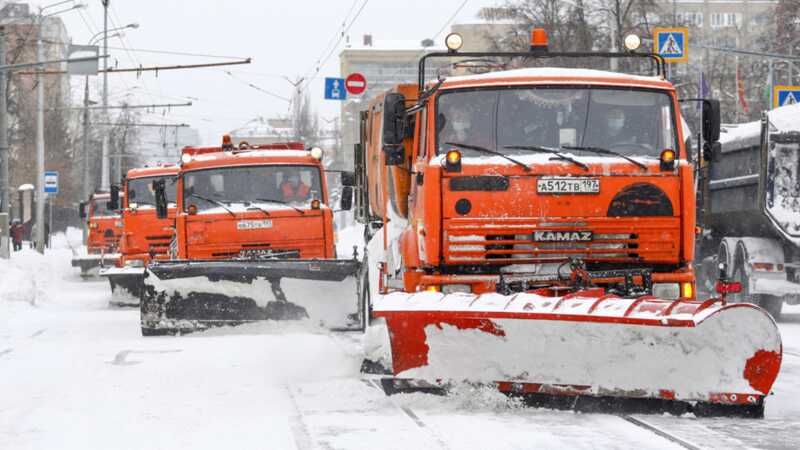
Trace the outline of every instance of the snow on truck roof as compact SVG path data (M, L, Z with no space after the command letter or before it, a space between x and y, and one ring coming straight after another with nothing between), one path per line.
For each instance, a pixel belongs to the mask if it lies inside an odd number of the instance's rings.
M584 82L603 84L607 83L618 84L631 84L668 89L673 89L672 84L656 76L643 76L614 72L590 69L558 68L545 67L543 68L527 68L490 72L473 75L447 77L443 88L465 85L471 85L481 82L491 83L495 81L505 83L517 81L521 82L538 81L535 79L541 79L548 82L553 81L561 83Z
M730 148L739 148L747 146L754 146L759 144L761 131L761 122L759 120L750 122L738 124L724 124L721 129L720 140L723 146L723 150ZM800 131L800 104L796 104L780 107L767 112L771 126L774 131L782 132L793 131Z
M190 161L184 162L181 168L185 170L240 165L267 164L320 164L319 160L311 156L310 150L286 149L252 149L223 151L219 150L210 152L200 152L193 155Z
M130 169L125 177L128 179L132 179L146 177L151 177L155 176L177 174L179 169L177 165L170 164L170 165L155 166Z

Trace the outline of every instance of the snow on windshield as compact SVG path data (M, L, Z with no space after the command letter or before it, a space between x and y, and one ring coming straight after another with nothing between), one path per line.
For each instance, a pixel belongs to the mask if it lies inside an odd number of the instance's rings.
M193 204L201 211L218 208L222 205L270 203L306 206L314 199L322 200L319 168L311 165L267 165L263 166L243 166L191 171L184 174L183 197L184 209Z
M594 88L555 88L528 87L513 89L487 89L446 92L439 97L436 122L438 151L440 155L453 147L445 143L451 142L477 146L508 154L526 152L507 148L507 146L534 146L552 148L567 146L596 147L612 150L628 156L643 156L658 157L665 148L677 148L671 97L665 93L645 90ZM474 152L460 148L468 156ZM569 149L581 153L588 151Z

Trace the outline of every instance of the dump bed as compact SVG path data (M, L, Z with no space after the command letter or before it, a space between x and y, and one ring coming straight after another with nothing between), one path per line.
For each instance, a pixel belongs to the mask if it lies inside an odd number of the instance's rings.
M800 105L779 108L766 114L762 120L724 128L721 135L722 151L719 158L711 164L708 188L709 198L707 222L718 233L729 236L761 236L787 239L796 245L800 244L800 121Z

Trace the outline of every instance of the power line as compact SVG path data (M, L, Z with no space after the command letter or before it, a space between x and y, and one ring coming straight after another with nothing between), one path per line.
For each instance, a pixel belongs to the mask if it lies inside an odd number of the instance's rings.
M328 51L329 47L336 42L338 36L342 34L338 29L333 35L326 45L323 50L314 63L305 74L304 78L308 77L314 69L314 67L319 65L320 62L324 56ZM341 29L345 28L347 21L359 0L354 0L350 7L341 24Z
M306 76L305 86L298 88L298 92L303 92L318 75L322 67L326 64L328 60L333 54L342 40L355 22L359 18L369 1L370 0L364 0L364 1L348 25L342 30L341 34L333 47L328 54L320 64L318 64L311 77Z
M224 72L234 79L252 88L270 96L291 103L291 99L282 96L262 88L256 85L245 80L239 78L229 71Z

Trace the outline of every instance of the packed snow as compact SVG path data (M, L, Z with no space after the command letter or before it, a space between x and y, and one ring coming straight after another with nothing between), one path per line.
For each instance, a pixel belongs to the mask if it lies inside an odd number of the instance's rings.
M677 449L681 446L616 416L528 408L489 389L462 385L445 397L416 393L385 397L376 379L359 373L365 350L361 333L334 333L295 327L293 323L258 323L179 336L144 338L140 335L138 309L109 308L110 290L106 279L83 280L70 262L77 241L58 234L44 256L29 250L12 253L11 259L0 262L0 449L139 449L144 448L247 449L570 448L618 448ZM781 328L785 353L781 375L768 401L765 420L646 416L637 417L703 448L788 448L795 445L800 416L800 306L787 306ZM363 230L339 230L339 252L351 253Z

